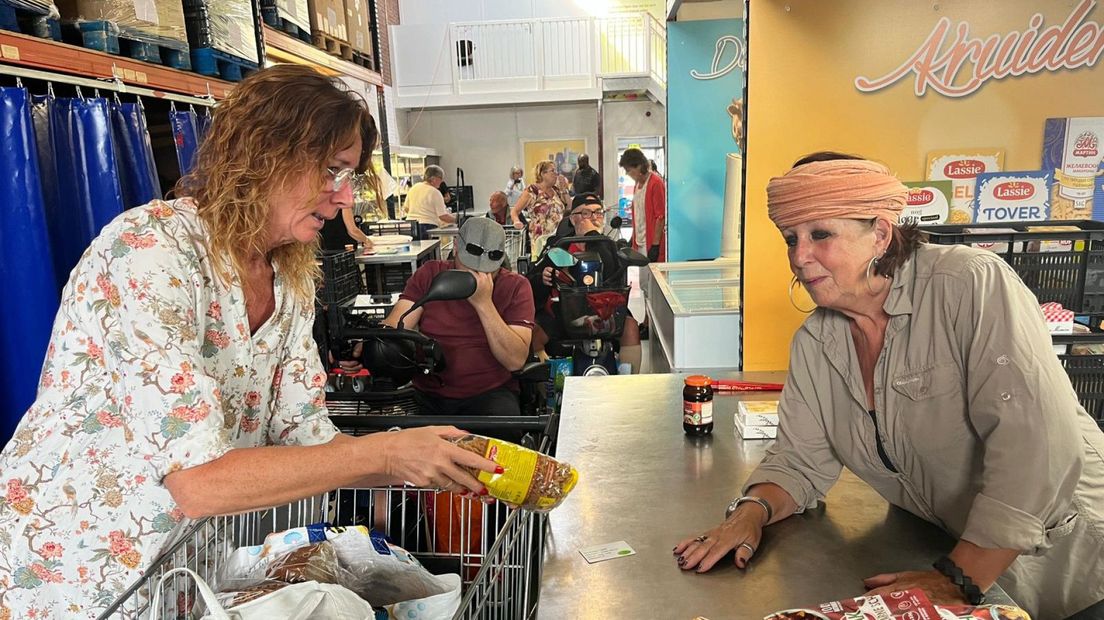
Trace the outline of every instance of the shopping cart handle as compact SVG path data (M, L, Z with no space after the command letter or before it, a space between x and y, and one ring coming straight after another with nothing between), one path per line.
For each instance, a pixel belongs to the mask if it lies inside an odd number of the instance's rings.
M381 431L393 428L412 428L439 425L451 425L463 430L475 432L486 431L515 430L545 432L549 427L553 415L523 416L437 416L415 415L348 415L330 414L330 419L338 428L371 431Z
M732 380L714 380L710 383L714 390L719 391L781 391L785 385L778 383L751 382Z

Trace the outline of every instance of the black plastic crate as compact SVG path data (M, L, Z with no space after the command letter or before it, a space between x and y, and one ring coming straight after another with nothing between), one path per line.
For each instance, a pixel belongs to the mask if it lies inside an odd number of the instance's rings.
M324 253L320 255L321 268L323 273L323 281L318 291L318 297L326 304L343 302L361 293L361 281L359 269L353 250L332 253Z
M1058 358L1065 369L1079 400L1091 417L1104 429L1104 354L1087 353L1078 346L1103 345L1096 347L1104 352L1104 332L1087 334L1055 335L1053 339L1056 349L1065 347L1065 353L1058 352Z
M366 270L367 285L368 291L387 293L402 292L407 282L412 275L410 263L396 263L392 264L375 265Z
M1080 314L1104 314L1104 222L1078 220L927 226L920 229L929 234L929 242L942 245L959 244L992 244L990 248L1010 265L1037 297L1040 303L1057 302ZM1076 226L1081 230L1064 232L1028 232L1027 228L1040 226ZM985 229L1013 229L1017 232L984 232ZM1054 249L1061 242L1068 242L1068 249Z

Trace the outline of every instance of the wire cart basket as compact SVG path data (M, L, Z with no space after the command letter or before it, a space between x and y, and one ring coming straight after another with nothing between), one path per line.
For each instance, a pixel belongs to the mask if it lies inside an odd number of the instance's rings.
M547 518L544 514L512 509L500 503L488 505L430 489L407 487L344 488L279 507L232 516L211 517L198 522L101 615L101 619L163 618L172 620L198 618L192 608L197 598L192 580L175 574L161 584L161 577L174 568L190 568L217 590L219 571L235 548L262 544L269 533L321 523L343 526L362 525L386 535L389 539L415 556L431 573L459 573L462 583L462 600L453 620L497 619L520 620L535 617L540 581L540 569ZM423 419L419 416L361 416L357 418L373 418L373 428L405 417L413 426L442 423L440 418ZM151 609L153 594L159 584L163 587L160 610ZM538 447L545 452L553 444L546 434ZM549 422L545 419L527 421L527 425ZM464 427L473 426L456 419Z
M526 266L528 263L528 251L526 247L526 242L527 238L526 231L522 229L517 229L511 226L506 226L504 229L506 235L505 242L506 264L509 268L524 275L527 269L523 269L519 266L519 260L524 257Z

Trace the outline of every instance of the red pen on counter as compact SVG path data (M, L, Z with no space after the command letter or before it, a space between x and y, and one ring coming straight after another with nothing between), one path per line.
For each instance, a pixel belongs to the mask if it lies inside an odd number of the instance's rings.
M757 391L782 391L784 384L774 383L751 382L732 380L711 380L711 386L715 391L730 392Z

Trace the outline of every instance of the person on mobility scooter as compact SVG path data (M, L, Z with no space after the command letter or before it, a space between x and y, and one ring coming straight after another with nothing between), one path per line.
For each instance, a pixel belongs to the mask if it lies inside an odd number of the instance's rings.
M574 197L570 214L556 235L548 241L546 248L527 276L533 289L537 311L533 342L533 352L540 358L569 356L573 357L573 375L618 374L619 362L629 364L632 373L638 372L641 358L638 324L628 311L629 288L626 267L647 265L648 258L603 234L606 210L597 194L587 193Z

